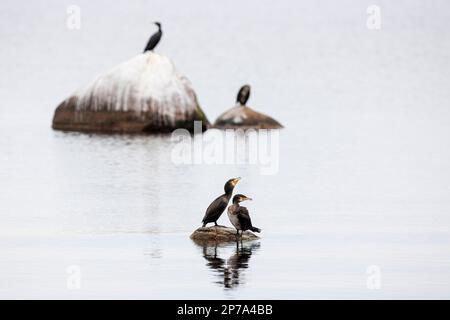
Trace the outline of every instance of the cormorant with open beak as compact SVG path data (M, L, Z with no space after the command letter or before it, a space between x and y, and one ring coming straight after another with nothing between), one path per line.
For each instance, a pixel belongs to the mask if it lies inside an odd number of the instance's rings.
M148 51L150 51L154 49L159 42L162 36L161 24L158 22L154 22L155 26L156 24L158 28L158 31L152 35L147 44L144 50L144 53Z
M202 221L203 223L203 227L205 227L207 223L213 222L217 227L217 221L227 207L232 195L233 190L236 185L241 178L235 178L227 181L224 187L225 193L217 198L209 205L207 209L204 217Z
M238 93L236 103L238 103L243 106L245 106L249 98L250 94L250 85L245 85L241 87Z
M247 196L240 194L238 194L233 197L233 203L228 209L228 216L231 222L237 231L236 235L239 235L239 231L241 231L241 238L243 231L250 230L254 232L261 232L260 228L253 227L252 224L248 209L246 207L240 206L240 202L247 200L253 200Z

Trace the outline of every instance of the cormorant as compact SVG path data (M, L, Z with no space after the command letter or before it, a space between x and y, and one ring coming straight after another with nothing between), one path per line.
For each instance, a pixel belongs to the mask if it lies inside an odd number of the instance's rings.
M162 36L161 24L158 22L154 22L158 27L158 31L151 36L144 50L144 52L150 51L154 49L159 42Z
M245 106L247 101L248 101L250 94L250 85L245 85L241 87L238 93L236 102L243 106Z
M236 235L239 235L239 231L241 231L241 238L243 231L250 230L254 232L261 232L260 228L253 227L249 214L249 212L246 207L240 206L239 203L246 200L253 200L245 196L246 195L238 194L233 197L233 204L228 209L228 216L230 221L237 230Z
M203 227L205 227L207 223L214 222L217 227L217 221L222 214L225 210L231 198L233 190L236 185L241 178L235 178L227 181L224 187L225 194L222 195L217 198L209 205L207 209L204 217L202 221L203 223Z

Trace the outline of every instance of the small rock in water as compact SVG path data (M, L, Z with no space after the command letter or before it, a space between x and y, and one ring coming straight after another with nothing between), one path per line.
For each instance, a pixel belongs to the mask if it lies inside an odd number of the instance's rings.
M236 229L231 228L222 226L212 226L210 227L201 227L196 230L191 234L190 238L195 241L202 242L234 242L238 239L236 233ZM260 238L250 231L245 231L242 235L242 239L239 235L239 240L245 241L249 241L258 239Z
M235 106L235 107L227 111L218 117L214 124L214 128L223 129L238 129L236 128L249 129L251 128L256 129L278 129L283 127L280 123L271 117L256 111L246 106Z

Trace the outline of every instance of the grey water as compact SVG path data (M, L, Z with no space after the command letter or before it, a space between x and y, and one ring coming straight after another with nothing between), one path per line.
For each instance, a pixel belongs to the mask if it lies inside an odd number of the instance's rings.
M380 30L371 30L366 26L368 3L359 1L229 1L222 3L207 1L141 1L77 1L81 14L81 29L72 31L66 26L68 1L0 1L0 97L0 298L121 299L236 299L361 298L365 299L450 298L450 3L446 1L376 1L381 10ZM211 121L233 105L238 88L248 82L254 88L248 105L277 119L286 127L279 132L278 169L274 174L262 174L259 164L175 164L170 156L175 144L168 136L114 136L56 132L50 128L53 112L58 103L98 74L139 53L155 29L151 21L162 21L164 36L156 51L171 58L179 71L191 80L202 106ZM235 190L255 199L245 204L262 233L259 240L238 245L201 246L188 239L198 226L208 204L222 192L225 180L239 175L243 178ZM218 223L230 225L225 214Z

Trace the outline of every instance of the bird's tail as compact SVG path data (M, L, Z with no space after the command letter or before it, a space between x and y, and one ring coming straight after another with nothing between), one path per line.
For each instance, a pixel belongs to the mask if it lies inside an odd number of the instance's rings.
M253 228L252 226L251 231L259 233L261 232L261 229L254 227Z

